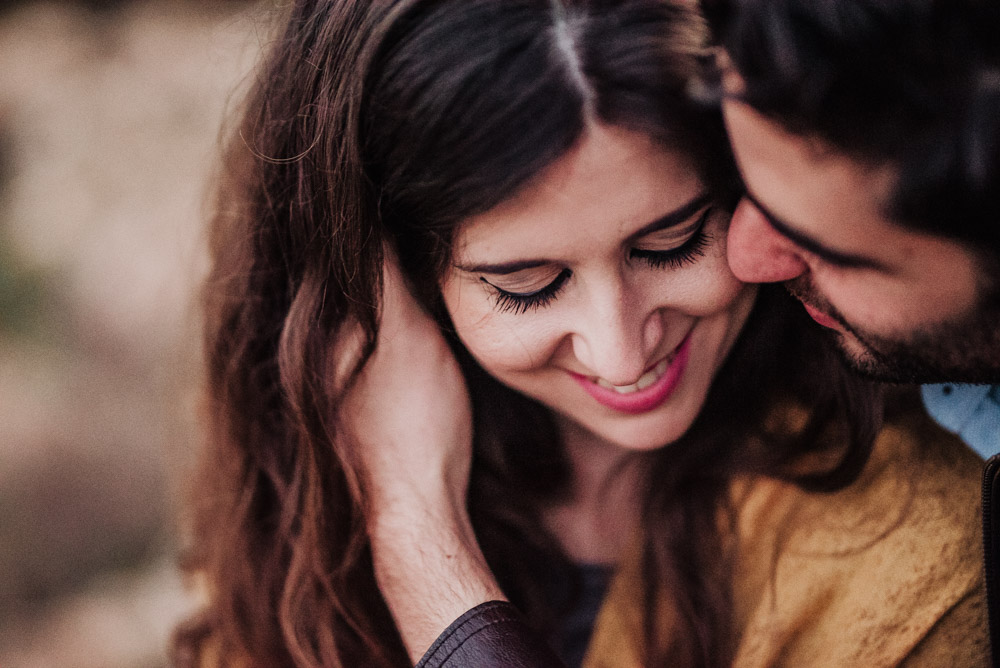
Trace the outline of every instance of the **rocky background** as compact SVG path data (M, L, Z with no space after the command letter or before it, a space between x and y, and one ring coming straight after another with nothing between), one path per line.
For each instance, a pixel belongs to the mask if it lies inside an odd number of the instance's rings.
M4 668L129 668L167 666L166 645L172 627L196 605L177 571L178 511L198 439L196 417L199 371L197 283L205 268L202 233L206 198L219 147L220 128L251 71L275 4L171 0L64 2L0 2L0 665Z

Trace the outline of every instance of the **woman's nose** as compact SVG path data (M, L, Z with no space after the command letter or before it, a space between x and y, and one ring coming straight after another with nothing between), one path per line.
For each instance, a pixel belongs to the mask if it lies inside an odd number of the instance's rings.
M663 313L661 309L643 307L620 296L607 300L582 316L584 322L580 323L572 337L573 351L578 360L587 367L590 373L601 378L614 385L622 386L635 383L655 360L650 357L656 353L664 334Z
M788 281L807 272L808 266L799 253L795 244L777 232L753 204L744 199L738 205L732 217L727 238L727 258L734 275L741 281L751 283L762 283Z

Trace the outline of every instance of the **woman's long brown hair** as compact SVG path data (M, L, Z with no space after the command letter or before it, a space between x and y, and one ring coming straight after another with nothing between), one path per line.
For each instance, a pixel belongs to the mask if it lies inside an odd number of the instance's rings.
M368 358L376 337L383 241L392 243L419 298L437 316L463 367L473 400L476 435L469 507L483 550L506 592L543 629L552 627L561 605L548 597L550 577L566 577L570 565L540 520L540 506L564 491L570 477L558 432L548 409L496 382L472 360L452 332L437 289L459 223L509 198L578 141L588 124L598 122L641 132L686 155L722 205L732 205L739 190L718 111L699 107L686 93L706 56L703 24L685 0L560 1L556 0L301 0L294 3L246 101L244 115L227 154L211 231L212 270L204 290L208 440L195 491L189 569L205 581L210 601L203 612L176 633L176 664L321 667L405 666L409 661L373 578L360 485L349 447L338 434L339 391L330 381L331 351L345 323L361 323L366 343L355 370ZM728 572L717 521L729 479L742 471L789 478L815 490L836 489L852 481L866 460L878 419L874 390L849 376L779 289L765 288L701 415L685 437L648 457L644 498L644 572L671 597L639 602L648 621L643 650L647 665L724 666L732 657ZM812 421L798 437L766 433L766 417L775 406L794 401L810 410ZM840 456L834 468L804 475L792 468L804 454L831 449ZM664 636L653 623L665 605L675 612L676 626Z

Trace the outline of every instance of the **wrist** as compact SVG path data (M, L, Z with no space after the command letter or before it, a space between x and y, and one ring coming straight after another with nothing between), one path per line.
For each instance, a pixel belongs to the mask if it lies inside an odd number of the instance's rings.
M466 586L496 595L500 593L479 546L470 520L464 506L440 497L432 503L425 497L420 499L411 498L405 503L384 504L370 516L368 531L371 542L375 571L380 583L402 577L430 592L439 585L458 590Z
M439 500L435 504L386 505L370 518L369 528L376 579L412 658L418 659L437 637L457 618L473 607L491 600L506 600L483 557L464 508Z
M369 466L363 479L363 496L366 502L366 516L377 522L391 522L403 520L425 521L429 519L436 522L466 521L466 499L469 481L469 466L467 462L463 465L441 461L426 462L415 470L413 466L398 462L381 463L377 466Z

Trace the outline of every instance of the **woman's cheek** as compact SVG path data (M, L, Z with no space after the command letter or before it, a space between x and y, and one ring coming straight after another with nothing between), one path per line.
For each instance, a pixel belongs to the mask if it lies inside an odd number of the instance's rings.
M701 260L694 263L685 278L689 283L689 291L693 305L692 315L709 316L737 306L736 302L746 290L746 284L738 280L730 268L727 258L727 244L728 218L713 223L710 233L713 238L713 242Z
M449 281L442 284L442 292L447 310L460 340L483 368L492 373L498 373L528 369L551 356L549 341L556 338L547 332L545 313L538 311L531 311L522 314L498 311L492 297L476 286L463 285L456 281Z
M712 254L684 270L667 287L668 293L663 301L667 301L674 307L692 316L705 317L719 313L733 307L747 286L733 275L724 257L719 258Z
M474 322L467 322L464 327L455 322L458 337L483 368L494 374L532 370L552 357L555 346L553 342L558 340L543 323L536 322L540 314L530 312L525 314L499 313L494 312L479 318Z

